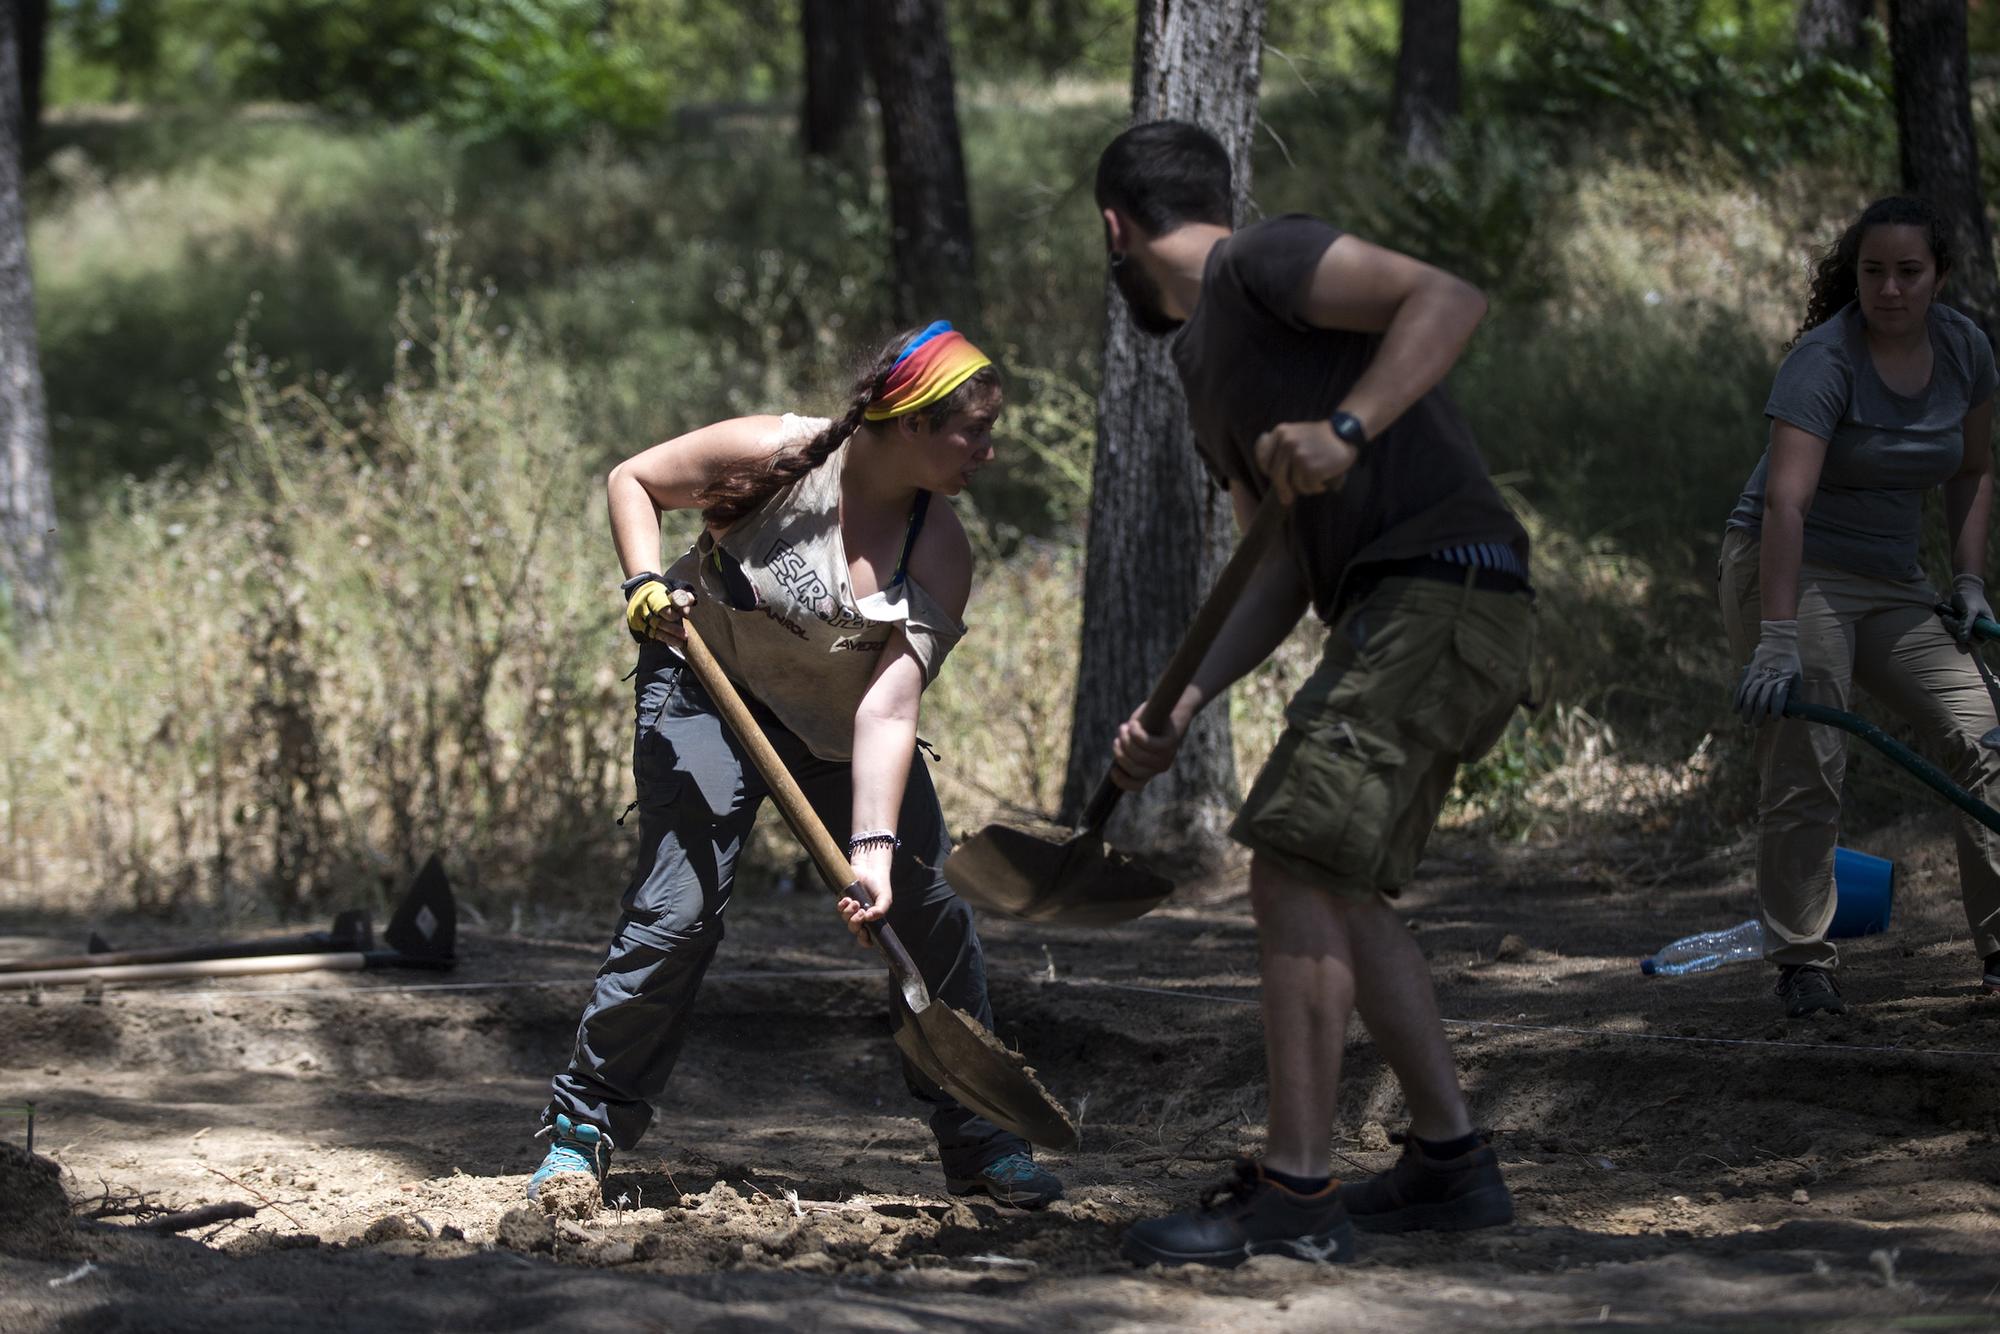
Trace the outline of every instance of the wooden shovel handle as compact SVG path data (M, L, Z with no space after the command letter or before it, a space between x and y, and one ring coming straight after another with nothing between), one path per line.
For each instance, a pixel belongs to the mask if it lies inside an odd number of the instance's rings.
M867 889L859 882L845 854L834 841L742 699L690 620L682 620L687 639L683 652L696 677L751 758L789 827L809 854L834 893L851 895L865 905L873 902ZM911 956L885 921L868 927L913 1012L921 1012L930 1004L929 992Z
M1168 723L1173 710L1264 556L1282 531L1289 510L1273 489L1264 496L1252 521L1201 606L1140 713L1139 722L1148 733L1160 733ZM1112 782L1109 769L1085 810L1082 828L1100 829L1118 803L1123 791Z

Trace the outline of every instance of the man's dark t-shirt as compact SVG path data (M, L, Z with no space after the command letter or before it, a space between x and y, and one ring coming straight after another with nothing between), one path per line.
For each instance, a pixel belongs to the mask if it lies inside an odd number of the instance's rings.
M1340 230L1307 215L1284 215L1243 228L1218 243L1208 257L1200 300L1171 344L1200 452L1218 481L1242 483L1260 499L1269 483L1255 464L1253 447L1260 434L1281 423L1329 418L1362 374L1381 342L1379 335L1314 328L1303 316L1315 267ZM1463 417L1440 385L1366 445L1341 490L1298 499L1289 534L1317 614L1331 621L1342 576L1351 566L1421 557L1482 543L1508 547L1527 569L1529 539L1491 480Z

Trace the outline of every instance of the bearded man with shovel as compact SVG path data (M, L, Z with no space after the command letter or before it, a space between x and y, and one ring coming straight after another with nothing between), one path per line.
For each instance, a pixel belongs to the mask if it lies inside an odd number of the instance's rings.
M1526 692L1534 629L1526 534L1493 485L1462 418L1440 385L1486 310L1482 294L1456 277L1299 214L1232 230L1231 164L1219 140L1194 125L1165 120L1127 130L1102 153L1095 183L1116 282L1142 331L1169 335L1201 454L1246 526L1267 491L1292 507L1284 546L1261 562L1161 732L1128 721L1115 739L1116 783L1133 790L1169 767L1193 715L1276 649L1309 606L1328 624L1324 660L1287 707L1287 727L1254 784L1230 833L1253 851L1250 890L1259 936L1270 1099L1267 1151L1189 1212L1140 1222L1126 1233L1124 1253L1136 1262L1235 1264L1256 1253L1348 1260L1353 1230L1468 1229L1510 1222L1513 1207L1492 1149L1470 1123L1421 949L1390 904L1413 871L1459 765L1489 750ZM1412 1114L1401 1160L1383 1175L1345 1186L1330 1179L1330 1138L1348 1016L1357 1008L1401 1083Z

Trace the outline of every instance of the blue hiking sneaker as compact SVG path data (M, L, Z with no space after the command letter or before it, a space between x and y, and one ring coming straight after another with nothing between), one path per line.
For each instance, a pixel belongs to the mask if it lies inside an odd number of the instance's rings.
M527 1199L536 1199L545 1180L559 1174L580 1172L588 1173L601 1182L608 1168L612 1146L599 1126L586 1122L577 1122L559 1113L552 1124L543 1126L535 1137L550 1136L551 1145L543 1161L531 1178L526 1190Z
M1036 1164L1026 1153L1009 1154L982 1167L971 1177L946 1177L946 1183L949 1193L961 1196L983 1193L1004 1204L1027 1209L1040 1208L1063 1196L1063 1186L1061 1180Z

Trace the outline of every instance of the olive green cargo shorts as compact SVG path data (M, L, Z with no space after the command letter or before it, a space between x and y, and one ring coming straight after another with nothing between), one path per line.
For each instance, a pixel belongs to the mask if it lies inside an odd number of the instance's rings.
M1528 689L1537 615L1530 593L1490 591L1423 578L1391 576L1349 606L1329 631L1322 661L1286 708L1287 727L1256 780L1230 831L1234 839L1296 878L1351 897L1395 896L1413 873L1460 764L1480 758L1499 738Z

